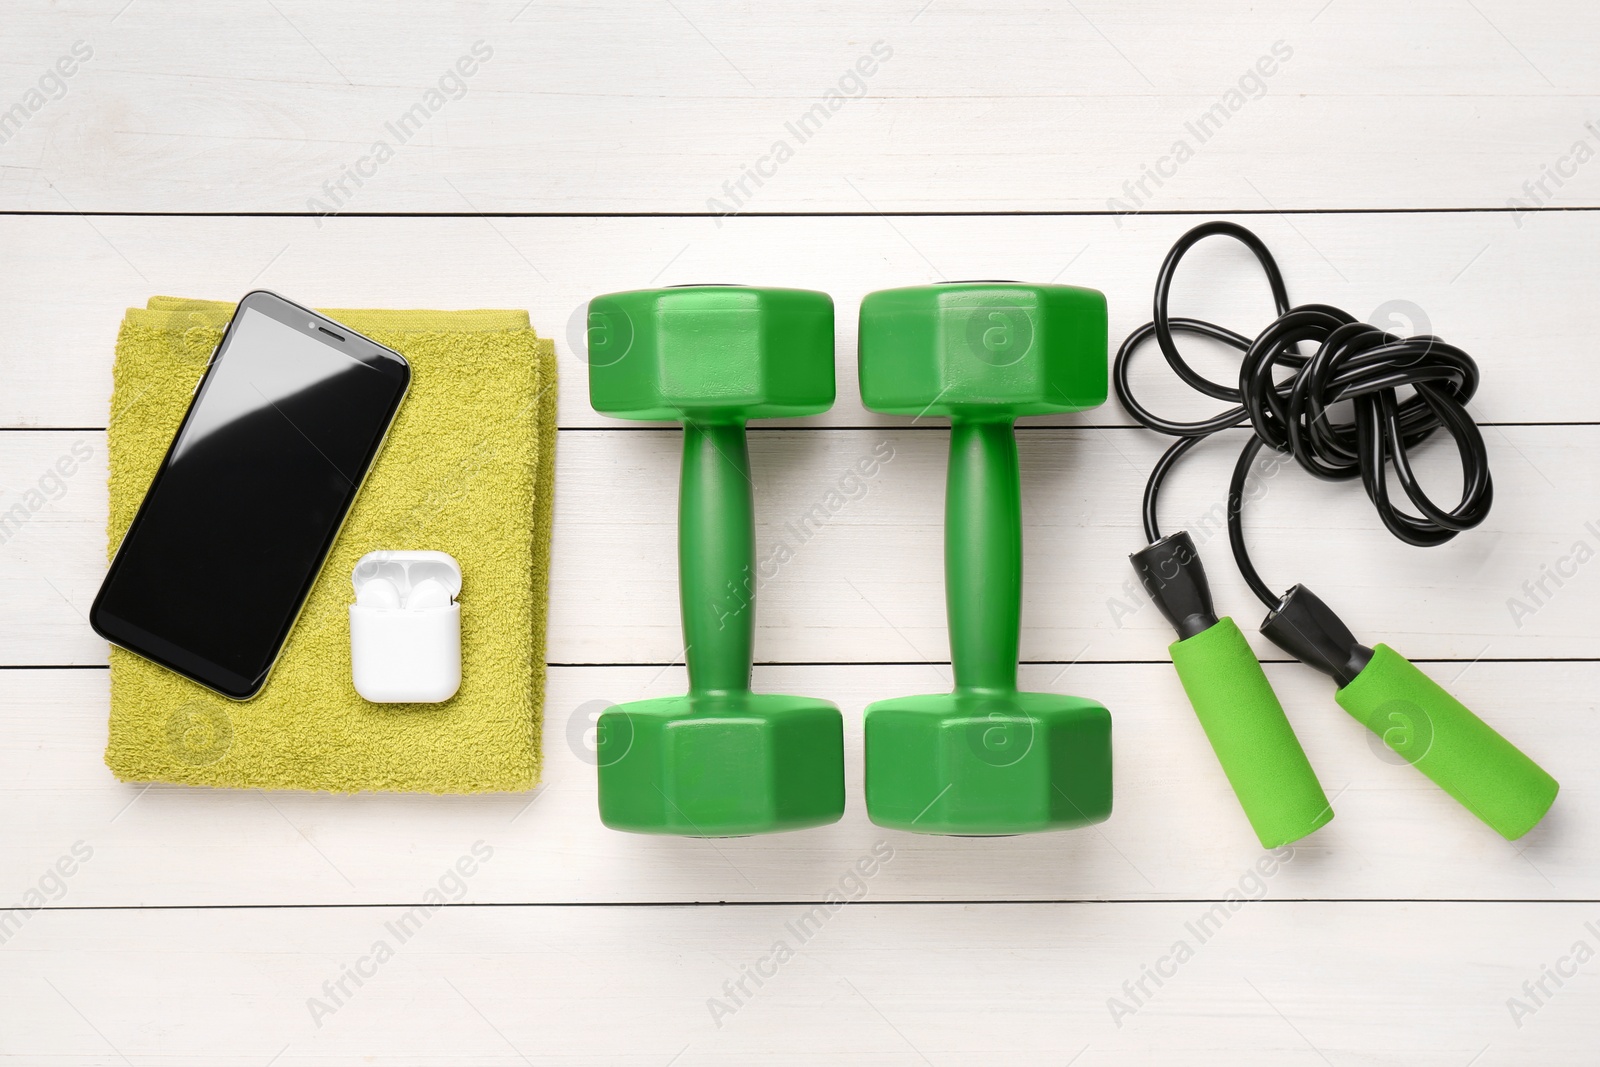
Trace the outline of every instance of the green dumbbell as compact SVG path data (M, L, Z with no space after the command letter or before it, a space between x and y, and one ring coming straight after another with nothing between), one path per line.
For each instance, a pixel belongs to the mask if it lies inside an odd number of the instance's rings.
M1100 703L1078 697L1017 691L1017 667L1021 609L1022 547L1019 468L1013 425L1016 417L1087 409L1103 403L1107 394L1107 318L1105 298L1099 291L1064 286L972 281L880 291L866 296L860 309L859 372L864 406L887 414L950 416L951 437L946 496L945 565L947 612L955 685L953 693L891 699L871 704L865 712L866 800L871 821L891 828L954 835L998 835L1070 828L1105 820L1112 806L1111 717Z
M606 825L620 830L711 837L782 831L835 822L843 813L842 715L834 704L818 699L750 692L756 583L752 486L745 427L748 419L810 415L826 410L835 399L833 303L825 293L799 290L702 285L609 294L589 302L590 403L600 412L628 419L681 421L684 429L679 520L680 603L690 690L686 696L638 701L608 708L597 721L600 815Z

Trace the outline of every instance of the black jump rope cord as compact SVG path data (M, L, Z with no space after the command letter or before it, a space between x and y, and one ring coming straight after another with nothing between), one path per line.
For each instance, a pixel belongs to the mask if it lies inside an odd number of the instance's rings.
M1234 558L1248 585L1270 610L1282 600L1262 581L1247 552L1241 516L1245 481L1263 444L1293 457L1306 471L1327 481L1359 478L1385 525L1399 539L1416 546L1439 545L1482 522L1492 505L1493 489L1482 433L1465 409L1480 383L1477 364L1469 354L1429 334L1402 339L1326 304L1290 306L1283 277L1269 250L1251 230L1220 220L1195 227L1181 237L1162 262L1154 293L1153 320L1128 335L1114 362L1114 390L1126 410L1146 428L1178 438L1154 466L1143 496L1143 524L1149 542L1160 541L1156 498L1174 462L1212 434L1248 422L1254 431L1242 450L1228 488L1228 529ZM1207 321L1169 316L1169 290L1182 257L1197 242L1212 235L1232 237L1250 249L1265 272L1278 317L1253 339ZM1170 421L1149 411L1133 397L1127 370L1136 350L1153 337L1178 378L1203 395L1235 405L1210 418L1190 423ZM1426 495L1414 476L1408 452L1442 427L1453 437L1461 459L1464 487L1459 503L1445 512ZM1198 334L1244 352L1237 388L1213 382L1192 369L1176 347L1174 333ZM1391 500L1386 467L1390 465L1418 515L1397 509ZM1353 419L1336 420L1328 409L1350 400ZM1307 357L1298 351L1299 342L1317 342L1317 352ZM1395 392L1410 385L1415 395L1401 401ZM1281 380L1273 373L1281 366L1294 372Z

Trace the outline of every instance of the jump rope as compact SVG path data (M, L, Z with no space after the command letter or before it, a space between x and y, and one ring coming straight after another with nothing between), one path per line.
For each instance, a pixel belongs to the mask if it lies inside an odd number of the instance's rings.
M1250 560L1242 526L1247 483L1263 446L1290 457L1305 471L1328 482L1359 479L1385 526L1404 543L1424 547L1440 545L1483 522L1493 502L1493 486L1482 434L1465 407L1479 388L1478 366L1468 353L1430 334L1400 338L1326 304L1290 305L1282 274L1265 243L1242 225L1218 221L1192 228L1168 252L1156 280L1152 321L1130 333L1114 360L1114 387L1121 404L1145 428L1176 438L1151 471L1142 501L1143 527L1149 546L1130 557L1141 583L1179 636L1169 649L1187 696L1262 846L1273 847L1299 839L1332 820L1332 808L1255 654L1231 617L1217 616L1197 548L1187 530L1162 536L1156 507L1163 482L1179 459L1222 430L1248 425L1252 432L1239 454L1228 488L1227 525L1234 559L1247 584L1269 610L1260 629L1275 645L1338 682L1335 701L1403 758L1508 840L1522 836L1543 818L1560 786L1548 773L1391 647L1361 645L1337 614L1302 584L1275 595ZM1211 322L1169 315L1170 288L1183 257L1196 243L1210 236L1230 236L1250 249L1266 275L1278 316L1253 339ZM1191 389L1232 406L1207 419L1181 423L1153 414L1133 397L1127 375L1133 355L1152 338L1176 375ZM1424 492L1414 473L1409 452L1443 428L1460 455L1463 486L1460 500L1446 511ZM1175 334L1204 336L1243 353L1237 385L1214 382L1196 371L1176 347ZM1391 494L1390 470L1415 512L1398 507ZM1351 415L1339 418L1332 409L1348 401ZM1300 344L1316 344L1315 353L1302 355Z

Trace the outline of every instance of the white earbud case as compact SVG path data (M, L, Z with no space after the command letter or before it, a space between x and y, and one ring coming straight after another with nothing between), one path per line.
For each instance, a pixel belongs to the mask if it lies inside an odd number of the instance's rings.
M366 700L377 703L438 703L449 699L458 691L461 675L460 614L461 569L458 562L446 552L420 551L374 551L360 558L351 575L357 602L349 606L352 674L355 690Z

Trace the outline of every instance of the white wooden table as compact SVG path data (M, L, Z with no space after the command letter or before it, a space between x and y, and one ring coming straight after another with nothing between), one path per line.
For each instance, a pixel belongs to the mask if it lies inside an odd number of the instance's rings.
M0 1059L21 1064L936 1064L1593 1064L1600 1049L1600 866L1595 833L1600 563L1573 563L1575 547L1600 548L1600 384L1593 336L1600 209L1600 10L1585 2L997 3L966 0L765 5L652 0L613 6L496 0L396 4L255 0L188 6L149 0L9 4L0 56L0 117L0 509L9 508L75 447L91 455L0 550L0 906L0 1033ZM1332 702L1329 682L1257 643L1340 817L1270 871L1178 686L1155 611L1123 612L1142 479L1162 444L1115 405L1021 430L1026 526L1025 685L1099 697L1115 714L1117 811L1097 829L991 841L922 837L874 828L862 808L860 711L867 702L948 684L940 567L944 432L864 412L854 383L855 309L867 290L948 278L1062 279L1108 293L1114 339L1145 320L1159 257L1193 223L1239 216L1277 251L1294 297L1367 313L1404 299L1484 366L1479 400L1499 497L1485 526L1433 551L1389 538L1358 489L1285 472L1248 516L1268 582L1307 581L1368 639L1400 647L1550 769L1565 787L1548 820L1510 845L1380 748ZM104 768L108 652L83 621L105 560L104 438L113 340L122 311L156 293L230 299L259 285L317 306L527 307L562 359L544 784L533 796L331 796L124 786ZM753 432L760 545L767 547L866 451L888 444L894 457L760 592L757 687L834 698L845 711L849 809L837 826L725 842L641 837L602 828L584 730L597 703L682 691L673 553L678 432L611 422L590 412L576 336L587 297L621 288L720 280L823 288L837 299L839 399L829 414ZM1178 306L1250 331L1269 313L1263 285L1242 250L1202 246L1177 291ZM1165 513L1198 516L1220 499L1233 449L1213 446L1172 484ZM1210 552L1219 604L1253 630L1258 608L1218 546ZM389 927L439 886L451 900L401 945ZM790 926L840 887L853 899L801 943ZM1507 603L1554 569L1566 574L1524 619ZM1429 483L1449 492L1454 460L1445 442L1427 450ZM1200 410L1154 370L1141 384L1172 411ZM857 887L849 872L876 848L893 856ZM1205 940L1190 925L1243 897Z

